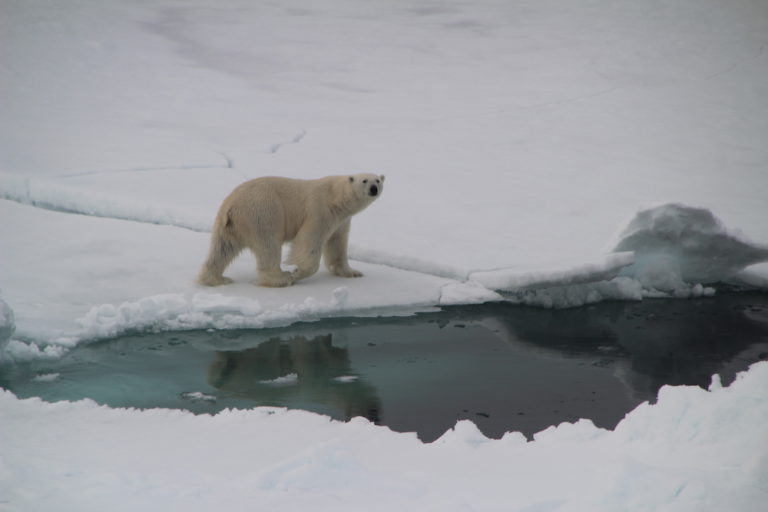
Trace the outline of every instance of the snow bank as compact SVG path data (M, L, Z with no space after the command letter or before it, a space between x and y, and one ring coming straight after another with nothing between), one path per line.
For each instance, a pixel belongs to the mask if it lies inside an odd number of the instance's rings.
M272 379L259 381L260 384L276 387L284 387L297 385L299 382L299 376L295 373L291 373Z
M642 300L642 288L638 282L632 279L618 277L622 269L634 263L634 254L630 252L605 255L601 260L585 263L562 263L558 265L540 265L532 269L502 269L471 273L470 279L488 288L499 291L507 300L523 304L551 308L561 308L574 307L606 300Z
M751 266L735 274L729 281L735 284L753 288L768 290L768 263L764 264L759 264Z
M46 403L38 399L19 400L8 391L0 391L0 434L5 444L0 456L0 494L9 510L174 510L252 509L254 503L269 510L514 510L582 511L653 510L678 511L730 510L744 512L761 509L768 498L768 446L765 442L765 426L768 422L768 362L760 362L742 374L728 387L722 387L716 377L708 391L697 387L663 387L655 405L643 404L627 415L614 431L601 430L586 420L550 427L528 442L518 433L510 433L499 440L486 439L471 422L463 420L434 443L423 444L410 434L398 434L359 418L344 424L308 412L269 408L224 411L214 416L159 409L139 411L107 408L90 401Z
M15 323L13 311L7 303L0 297L0 351L8 344L8 342L15 330Z
M768 260L768 246L751 242L745 235L727 228L710 210L678 204L667 204L640 211L628 224L620 235L615 251L632 251L635 255L635 262L622 270L621 274L638 280L649 293L657 292L677 297L685 297L710 293L698 283L709 283L726 282L748 266Z
M0 353L0 361L5 362L13 362L17 363L34 360L47 359L56 359L62 357L68 352L69 348L61 344L51 343L53 344L42 344L42 347L35 342L26 343L18 340L12 339L7 344Z
M617 277L612 279L592 282L566 285L555 285L542 288L528 289L510 292L503 294L507 299L515 303L548 308L565 308L576 307L608 300L641 300L646 295L640 283L634 279L623 277Z
M750 269L744 268L768 260L768 246L754 243L741 233L727 228L710 210L678 204L667 204L639 211L621 232L612 253L592 262L574 264L566 262L555 265L539 264L528 269L511 268L472 272L469 276L470 280L490 289L499 291L506 299L523 304L556 308L573 307L605 300L640 300L645 297L669 297L684 298L714 295L715 289L704 284L733 282L766 289L766 276L756 266Z
M256 298L231 296L217 293L196 293L188 297L183 294L166 294L148 297L132 302L125 302L119 305L107 304L95 306L78 321L82 329L74 337L79 340L89 340L111 338L130 332L205 329L209 328L230 329L277 327L300 321L306 321L352 313L347 307L349 289L345 287L336 287L328 301L320 301L311 296L298 303L286 303L274 308L264 308Z
M634 262L634 254L630 252L605 255L602 261L562 265L548 265L539 263L536 267L524 270L512 269L503 269L474 272L469 276L471 280L475 281L490 289L509 291L514 291L580 284L609 280L617 276L622 269Z

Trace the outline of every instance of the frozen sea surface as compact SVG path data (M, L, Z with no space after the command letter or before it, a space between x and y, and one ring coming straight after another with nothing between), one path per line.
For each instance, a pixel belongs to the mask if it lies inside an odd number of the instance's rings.
M91 342L136 333L205 329L263 329L334 317L410 314L446 305L506 301L548 308L567 308L614 300L647 301L652 297L708 298L724 283L767 290L768 114L768 3L753 0L597 1L353 2L210 0L0 2L0 359L17 365L62 361ZM361 421L338 423L313 413L270 408L202 415L163 409L141 411L99 406L90 401L54 403L0 392L0 507L12 510L248 510L255 504L274 510L607 510L759 510L768 500L766 364L758 362L727 387L661 387L656 405L640 405L610 433L584 420L539 432L531 443L518 433L491 442L466 420L432 444ZM236 283L211 291L191 282L206 253L210 223L225 194L247 179L268 175L308 178L364 171L387 175L387 193L353 221L350 254L365 278L343 281L322 272L287 290L254 288L254 262L246 253L228 272ZM263 378L276 392L290 390L298 371ZM66 383L64 371L39 373L35 386ZM188 402L205 405L213 395L189 388Z

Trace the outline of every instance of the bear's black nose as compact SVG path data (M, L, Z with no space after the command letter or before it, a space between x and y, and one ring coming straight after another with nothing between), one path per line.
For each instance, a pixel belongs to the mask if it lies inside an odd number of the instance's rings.
M378 188L376 185L372 185L370 189L370 195L373 196L377 196L378 192Z

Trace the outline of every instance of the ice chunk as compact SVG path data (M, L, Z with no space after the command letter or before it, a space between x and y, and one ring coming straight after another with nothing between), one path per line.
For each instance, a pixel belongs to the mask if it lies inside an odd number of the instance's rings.
M575 307L605 300L640 300L642 296L642 288L636 280L624 277L618 277L622 270L634 262L634 255L631 251L606 255L589 262L564 262L547 266L539 266L534 269L510 268L475 272L470 275L472 282L498 291L506 298L514 302L550 308Z
M474 281L471 280L463 283L455 282L449 283L442 288L439 303L443 305L470 304L477 304L496 301L503 300L502 296L495 292Z
M349 300L349 292L348 288L344 287L338 287L333 290L331 303L333 307L340 308L345 307Z
M51 382L56 380L60 377L60 373L43 373L45 374L40 374L35 376L32 381L39 382Z
M357 381L359 377L355 375L345 375L343 376L339 376L334 378L333 380L340 383L351 383Z
M739 272L727 281L729 282L738 285L756 288L768 289L768 263L763 263L761 264L753 265Z
M526 268L518 267L472 272L469 277L472 282L500 292L512 301L544 307L572 307L604 300L639 300L645 297L672 297L684 298L714 295L715 290L702 284L727 281L742 282L755 286L764 283L759 274L743 271L745 267L768 260L768 246L756 244L740 233L729 229L709 210L677 204L667 204L638 212L623 230L611 254L592 261L577 263L567 261L559 264L543 265L537 262L535 267Z
M666 204L638 212L622 232L613 251L618 252L632 251L635 255L635 262L623 270L621 274L638 279L646 289L657 290L680 297L705 294L710 290L694 287L698 283L713 283L728 280L747 266L768 260L768 246L760 245L750 241L743 234L728 229L710 210L677 204Z
M259 381L259 383L271 386L280 387L296 385L299 381L298 374L294 373L281 376L274 379L266 380Z
M617 276L622 268L632 264L635 256L630 252L619 253L615 252L588 262L565 262L543 266L538 263L535 269L509 268L475 272L470 275L470 279L488 288L501 291L516 291L528 289L537 289L549 287L589 283L609 280Z
M0 360L7 361L20 362L41 359L56 359L62 357L68 352L68 348L58 345L49 345L41 347L34 343L27 343L17 340L11 340L6 342L6 347L0 355Z
M626 277L617 277L610 280L605 280L587 283L557 285L534 289L525 289L514 292L505 293L506 298L512 302L535 306L549 308L565 308L576 307L608 300L641 300L644 295L641 284L637 280Z
M212 395L206 394L202 392L183 392L179 395L181 399L186 400L193 402L216 402L216 397Z
M0 351L7 346L8 342L15 331L15 323L13 311L7 303L0 298Z

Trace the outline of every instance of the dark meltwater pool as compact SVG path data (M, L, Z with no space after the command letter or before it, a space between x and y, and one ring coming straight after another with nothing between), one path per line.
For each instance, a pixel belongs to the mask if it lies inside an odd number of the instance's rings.
M741 293L691 300L647 300L636 303L606 303L570 310L543 310L501 303L447 308L439 312L403 317L333 319L278 329L204 332L178 332L130 336L79 346L61 359L0 366L0 385L21 397L39 396L48 401L88 398L114 407L179 408L198 413L214 413L223 409L275 406L309 410L340 419L362 416L397 431L414 431L425 441L434 440L461 419L471 419L488 437L499 437L511 429L529 435L560 422L588 418L600 427L613 428L627 412L643 401L653 401L659 388L664 384L709 386L712 373L720 374L725 385L752 363L768 358L768 294Z

